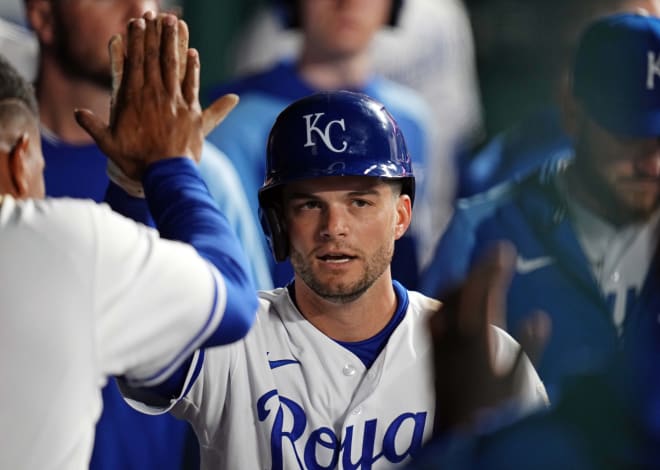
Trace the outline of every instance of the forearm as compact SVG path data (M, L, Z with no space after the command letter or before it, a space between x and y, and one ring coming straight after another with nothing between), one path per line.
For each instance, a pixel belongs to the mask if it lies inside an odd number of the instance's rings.
M152 165L147 170L143 179L146 200L161 237L186 242L193 246L199 254L213 264L223 276L225 282L227 304L222 322L216 333L206 342L205 346L224 344L240 339L247 331L251 325L257 308L257 298L249 270L247 259L238 239L209 193L195 166L194 162L185 158L165 160Z

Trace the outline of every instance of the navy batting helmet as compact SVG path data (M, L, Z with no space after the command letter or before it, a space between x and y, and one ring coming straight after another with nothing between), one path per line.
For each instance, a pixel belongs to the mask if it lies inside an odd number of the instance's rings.
M265 182L259 192L259 201L262 226L277 261L283 261L288 255L288 239L281 222L282 218L280 191L282 185L294 181L327 176L366 176L401 182L402 192L414 200L415 183L410 155L407 150L404 138L396 122L382 104L363 94L346 91L320 92L296 101L280 113L271 130L268 141Z

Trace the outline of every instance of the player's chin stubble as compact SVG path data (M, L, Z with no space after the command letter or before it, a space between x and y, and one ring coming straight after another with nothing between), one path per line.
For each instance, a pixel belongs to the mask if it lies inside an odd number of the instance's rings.
M353 283L338 281L324 282L315 275L312 263L307 262L305 257L298 251L291 249L290 257L296 276L300 278L316 295L330 302L341 304L345 304L353 301L358 298L367 291L384 272L391 262L393 253L393 247L382 246L367 260L363 276L360 279Z
M112 80L109 61L102 66L96 67L87 63L84 59L76 56L71 43L73 39L67 29L60 20L57 28L58 36L54 51L57 57L58 62L66 74L70 77L87 81L94 84L99 87L111 90L112 86Z

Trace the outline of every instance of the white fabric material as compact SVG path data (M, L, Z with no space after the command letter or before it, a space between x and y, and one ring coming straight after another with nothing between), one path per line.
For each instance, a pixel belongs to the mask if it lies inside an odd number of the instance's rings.
M348 350L323 334L303 318L292 302L286 288L261 293L261 304L256 323L244 340L231 345L207 350L202 372L187 396L173 406L174 414L191 422L200 441L203 469L285 469L316 468L313 463L326 466L337 458L337 468L347 468L344 459L362 463L362 468L382 469L391 467L396 456L406 462L409 449L431 437L434 412L434 394L431 370L432 346L427 326L427 317L439 308L439 302L412 291L406 316L393 333L387 345L369 370ZM528 410L546 403L545 389L526 356L522 362L521 382L518 396L521 409ZM511 368L520 346L502 330L497 329L496 362L498 368ZM343 443L339 455L329 447L334 440ZM149 408L142 404L136 408L144 410Z
M620 334L622 332L628 303L636 296L640 294L660 237L660 211L658 211L647 221L617 228L612 225L572 199L567 198L569 211L581 245L589 261L596 280L606 298L613 298L612 319Z
M0 469L82 469L88 467L95 427L102 405L100 390L109 375L125 375L138 383L146 378L161 382L165 376L158 373L185 360L186 346L197 348L219 325L225 303L225 288L219 274L188 245L159 239L158 233L114 213L105 205L99 206L89 201L57 199L18 202L6 196L0 207L0 312L2 326L0 330L0 375L3 379L0 392ZM214 308L215 291L219 296Z

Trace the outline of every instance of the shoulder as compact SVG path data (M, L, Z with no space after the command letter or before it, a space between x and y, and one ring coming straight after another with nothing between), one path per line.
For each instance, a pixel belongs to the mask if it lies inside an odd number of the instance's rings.
M276 311L285 316L289 312L297 312L295 305L289 294L287 287L280 287L274 289L264 290L260 290L258 294L260 306L259 313L261 315L269 315L271 311Z
M213 173L213 177L232 182L237 181L237 173L233 164L226 154L215 145L207 140L204 140L202 149L201 158L199 165L199 170L203 177L208 172Z
M558 170L556 163L542 168L522 178L513 178L484 191L468 197L460 198L456 201L456 210L453 218L469 220L474 226L498 212L506 212L510 209L518 207L522 204L526 204L532 201L539 204L555 194L554 185L552 181Z
M481 218L485 217L497 209L511 203L520 192L521 190L519 183L512 181L507 181L492 188L469 197L459 198L456 202L456 210L457 214L469 214Z
M421 316L425 317L438 311L442 307L442 302L434 298L428 296L416 291L408 291L410 306L414 312L417 312Z
M66 198L54 198L17 200L9 196L5 196L0 211L0 222L3 228L17 227L29 225L60 226L69 227L69 231L74 232L78 229L73 224L80 222L86 217L91 218L96 214L100 214L104 212L111 213L110 209L105 205L100 205L90 200Z
M6 196L0 209L0 226L4 240L15 237L20 246L32 244L41 246L49 250L63 252L68 250L82 252L93 247L104 233L128 233L128 230L135 229L136 223L115 213L105 204L98 204L90 200L62 198L48 198L41 200L22 200L18 201Z
M366 91L369 94L384 104L388 110L397 120L402 119L410 119L418 121L425 124L429 122L432 116L430 108L427 103L417 91L405 85L393 81L384 77L377 77Z
M227 140L240 141L243 146L257 145L265 148L266 137L276 117L290 102L280 96L254 91L241 94L239 103L229 114L222 123L209 134L209 140L221 148L226 144ZM234 157L232 153L228 151L229 156Z
M236 93L242 99L249 94L259 94L276 96L287 95L288 91L286 85L297 79L296 71L294 66L291 62L283 61L263 71L242 76L228 82L218 85L210 90L209 96L212 100L228 93Z

